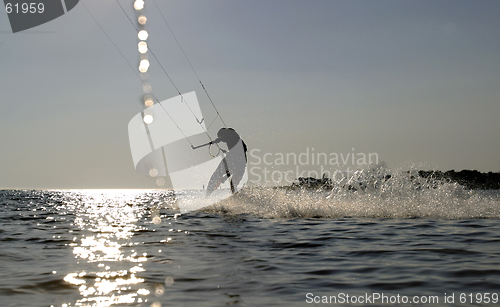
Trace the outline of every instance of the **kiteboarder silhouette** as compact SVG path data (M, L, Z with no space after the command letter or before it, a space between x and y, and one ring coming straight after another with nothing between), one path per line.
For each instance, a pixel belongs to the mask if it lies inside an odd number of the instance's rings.
M201 145L191 148L195 149L206 146L216 144L221 152L225 155L212 175L208 183L206 193L207 197L229 178L230 178L230 182L231 190L233 194L237 192L236 188L242 179L246 169L247 158L246 154L247 150L247 146L236 131L232 128L221 128L217 134L217 139ZM217 144L221 142L226 143L228 150L226 151Z

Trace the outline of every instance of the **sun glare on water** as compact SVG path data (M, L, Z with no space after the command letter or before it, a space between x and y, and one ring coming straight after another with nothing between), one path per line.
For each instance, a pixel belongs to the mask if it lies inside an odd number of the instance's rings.
M81 270L67 274L64 278L65 282L78 286L81 297L74 305L79 306L111 306L117 304L130 304L148 301L145 297L150 292L141 285L145 280L135 275L144 271L142 264L148 261L147 253L138 253L135 247L130 245L130 239L135 232L142 229L136 222L147 212L147 208L136 205L139 199L144 196L144 190L75 190L74 193L79 195L82 201L75 213L75 226L81 229L82 236L75 236L69 246L73 248L75 259Z

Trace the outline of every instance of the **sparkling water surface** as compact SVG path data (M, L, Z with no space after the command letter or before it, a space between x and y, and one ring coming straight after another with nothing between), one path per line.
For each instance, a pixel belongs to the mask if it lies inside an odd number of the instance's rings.
M143 190L0 191L0 306L215 306L233 305L246 306L310 306L306 296L337 296L341 293L364 297L377 293L389 296L438 296L437 306L498 305L473 302L459 303L460 294L500 293L500 260L499 193L495 191L477 191L445 190L438 192L382 195L304 191L286 191L270 188L246 189L216 206L201 211L180 215L176 208L175 199L169 191ZM454 304L444 302L444 294L456 296ZM368 305L385 306L390 305L379 301Z

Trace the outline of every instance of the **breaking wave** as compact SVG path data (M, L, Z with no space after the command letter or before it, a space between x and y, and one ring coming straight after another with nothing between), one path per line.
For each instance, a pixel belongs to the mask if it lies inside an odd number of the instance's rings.
M264 186L246 187L237 194L214 205L205 209L204 212L220 213L235 215L247 214L267 218L345 218L349 217L364 218L420 218L443 219L475 219L500 218L500 190L469 190L456 183L420 177L416 171L399 171L393 172L386 169L373 169L358 172L348 179L342 182L335 183L327 188L309 189L302 187L297 188L285 187L268 187Z

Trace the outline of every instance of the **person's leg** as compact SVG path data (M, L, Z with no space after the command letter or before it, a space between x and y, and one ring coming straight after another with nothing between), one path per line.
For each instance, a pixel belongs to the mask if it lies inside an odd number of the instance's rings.
M238 152L235 153L231 152L226 157L226 159L228 163L228 167L231 174L231 180L235 189L235 193L237 190L237 188L243 177L246 169L246 160L243 151L241 154Z
M234 172L231 178L231 180L234 186L235 191L233 192L237 192L238 190L238 186L243 177L245 172L245 168L241 169L240 169L236 172Z
M207 196L209 195L215 190L223 183L227 180L228 176L227 166L225 164L225 160L223 159L219 164L217 168L212 175L209 181L207 188Z

